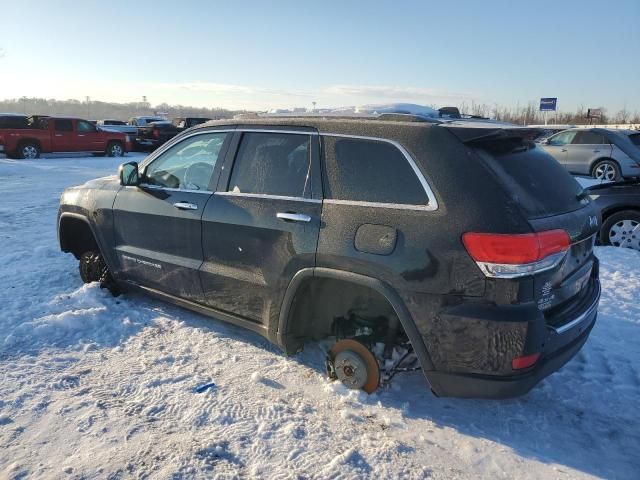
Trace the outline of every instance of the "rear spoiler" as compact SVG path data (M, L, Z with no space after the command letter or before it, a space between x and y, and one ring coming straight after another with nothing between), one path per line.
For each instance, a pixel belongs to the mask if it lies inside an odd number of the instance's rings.
M513 138L520 138L524 140L533 141L540 133L542 129L534 128L511 126L502 126L493 124L477 125L458 125L446 124L441 126L446 128L464 143L473 143L482 142L488 140L493 140Z

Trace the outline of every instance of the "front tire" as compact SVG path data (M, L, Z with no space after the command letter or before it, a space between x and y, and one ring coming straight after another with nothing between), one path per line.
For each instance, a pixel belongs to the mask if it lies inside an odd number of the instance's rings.
M123 157L125 152L122 143L118 142L112 142L110 143L109 143L106 150L106 154L110 157Z
M17 150L17 154L18 158L23 159L36 159L40 157L41 150L38 144L33 142L27 142L20 144Z
M99 252L93 251L87 251L81 255L79 262L79 270L81 279L85 284L95 282L100 282L101 288L106 288L115 296L119 295L120 291L109 270L103 258Z
M592 177L598 180L602 181L611 182L618 181L622 179L620 168L617 163L613 160L608 159L599 161L595 164L592 170Z
M601 229L600 236L600 242L604 245L608 245L632 249L640 251L640 212L632 210L625 210L612 215L605 220Z

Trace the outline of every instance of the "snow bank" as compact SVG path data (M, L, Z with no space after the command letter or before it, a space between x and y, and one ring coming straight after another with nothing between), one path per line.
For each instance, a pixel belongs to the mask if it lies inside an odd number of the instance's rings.
M603 293L598 322L582 352L561 370L544 381L526 397L502 402L441 399L431 395L420 372L396 376L391 387L368 395L325 380L324 369L325 344L310 344L302 354L288 358L256 334L142 296L127 294L115 299L96 285L82 285L77 274L77 260L58 251L54 223L59 195L65 186L115 172L118 158L55 158L18 162L0 159L0 389L0 478L338 478L342 479L455 478L636 478L640 467L640 421L636 412L640 391L640 253L599 247Z

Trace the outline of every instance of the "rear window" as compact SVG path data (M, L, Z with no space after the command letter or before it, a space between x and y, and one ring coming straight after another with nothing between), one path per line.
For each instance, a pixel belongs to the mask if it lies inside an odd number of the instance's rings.
M640 133L636 134L629 135L629 138L633 144L640 147Z
M579 198L582 188L570 174L550 155L534 144L517 137L485 139L472 145L486 165L494 174L514 201L520 204L529 218L537 218L561 214L582 208L587 200Z
M23 129L28 128L27 118L19 116L0 116L0 128L9 129Z

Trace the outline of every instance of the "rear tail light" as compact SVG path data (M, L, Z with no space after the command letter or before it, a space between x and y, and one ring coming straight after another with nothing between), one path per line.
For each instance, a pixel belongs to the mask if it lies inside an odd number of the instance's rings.
M512 361L512 370L518 370L527 368L533 365L537 362L540 357L540 353L535 353L533 354L514 358Z
M529 275L553 268L561 262L570 246L570 238L565 230L553 230L527 234L494 234L470 232L463 234L462 241L467 251L487 277L511 278Z
M154 138L159 138L160 133L158 129L153 129L152 134Z

